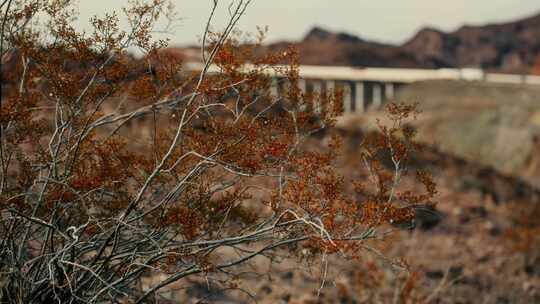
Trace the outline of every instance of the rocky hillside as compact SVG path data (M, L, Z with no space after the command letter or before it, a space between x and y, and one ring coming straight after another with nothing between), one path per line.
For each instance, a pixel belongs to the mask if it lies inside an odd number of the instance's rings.
M358 66L399 67L409 68L422 66L422 62L418 61L412 53L401 49L395 46L369 41L365 41L358 37L344 33L333 33L318 27L314 27L301 42L283 42L269 45L268 48L272 51L278 51L287 47L292 44L300 50L300 61L302 64L323 65Z
M302 64L389 67L406 67L429 68L452 67L477 67L495 71L519 73L530 71L534 65L535 60L540 54L540 14L513 22L480 26L464 26L453 32L444 32L431 28L424 28L402 45L391 45L368 41L346 33L333 33L318 27L313 28L301 42L292 42L300 50ZM290 42L281 42L267 46L273 50L279 50L285 48Z
M419 139L450 154L459 156L473 162L492 167L501 172L523 178L540 188L540 105L538 98L540 94L540 86L507 85L476 82L448 81L428 81L415 83L397 92L396 100L402 102L418 102L422 112L414 123L418 130ZM362 124L362 120L367 121L369 125L375 126L375 119L384 115L378 111L363 115L344 117L338 122L343 126L355 127Z

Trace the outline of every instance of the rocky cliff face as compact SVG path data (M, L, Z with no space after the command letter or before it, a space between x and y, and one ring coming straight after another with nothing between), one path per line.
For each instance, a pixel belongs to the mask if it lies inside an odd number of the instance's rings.
M432 28L424 28L402 45L391 45L368 41L346 33L334 33L315 26L301 42L292 42L300 51L301 56L300 60L302 64L390 67L427 68L456 67L474 67L503 72L520 73L530 72L536 59L540 54L540 14L513 22L480 26L464 26L453 32L446 33ZM292 43L282 42L267 46L272 50L280 50Z
M535 16L514 22L499 24L492 24L484 26L464 26L452 33L445 33L430 29L423 29L401 47L407 51L414 53L420 61L426 61L433 60L449 66L471 66L513 72L524 72L534 65L535 58L540 52L540 14Z
M427 81L413 84L398 92L396 99L403 102L418 101L423 112L417 121L420 141L438 146L441 150L453 155L457 155L479 164L492 167L503 173L520 177L540 188L540 105L538 101L540 90L539 86L501 85L452 81Z

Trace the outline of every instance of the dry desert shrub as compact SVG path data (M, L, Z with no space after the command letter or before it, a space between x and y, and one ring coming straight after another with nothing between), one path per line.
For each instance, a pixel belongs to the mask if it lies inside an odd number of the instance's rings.
M156 22L162 18L173 20L172 7L164 0L134 1L121 13L110 13L91 19L92 32L78 32L71 23L77 11L71 0L8 0L2 2L2 97L0 121L0 235L0 300L5 303L95 303L112 302L147 303L160 301L162 290L191 276L221 281L231 289L238 288L234 279L241 266L256 257L276 261L284 250L299 259L323 257L334 254L351 260L369 251L369 243L385 236L379 228L389 223L403 222L414 216L414 205L430 200L437 191L428 174L417 172L418 182L425 184L425 192L395 191L412 149L414 133L402 123L416 112L414 106L389 105L390 126L380 125L380 132L364 140L361 158L372 174L368 180L346 181L332 166L340 154L341 140L335 136L324 152L307 149L302 143L315 133L330 128L341 111L340 93L330 92L321 95L305 94L299 90L297 55L295 51L253 57L257 44L244 44L233 29L250 4L248 0L235 1L229 6L230 20L221 32L208 31L221 2L214 1L201 44L202 65L198 73L184 68L182 58L161 51L167 42L151 40ZM273 75L279 75L282 91L278 97L271 93ZM146 55L139 61L128 54L129 48L136 48ZM380 154L390 155L391 171L381 164ZM357 194L351 196L343 187L354 182ZM125 31L119 26L121 19L130 26ZM288 65L276 67L275 63L287 61Z

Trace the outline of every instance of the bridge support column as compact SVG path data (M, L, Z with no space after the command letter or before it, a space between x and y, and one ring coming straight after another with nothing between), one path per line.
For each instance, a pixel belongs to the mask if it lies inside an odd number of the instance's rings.
M335 81L331 80L327 80L329 81L326 81L326 92L327 94L332 93L332 92L335 88Z
M353 92L352 87L350 82L346 82L343 87L343 110L344 114L352 113L353 109L352 104L354 96L353 97Z
M330 111L333 110L334 106L333 93L334 95L335 85L335 81L331 80L327 80L325 84L326 94L328 97L326 105L326 111Z
M372 88L373 96L373 106L377 109L381 106L382 102L382 85L378 83L374 83Z
M314 80L312 84L312 90L314 101L313 108L314 106L314 111L317 115L321 113L321 101L322 85L320 80Z
M365 97L364 88L364 83L362 82L356 82L355 85L355 92L353 110L354 112L363 113L365 110L365 100L364 95Z
M298 79L298 87L301 93L305 94L306 92L306 87L307 89L306 82L306 81L307 80L299 78L301 79Z
M300 91L300 94L305 95L307 91L307 81L304 79L300 79L302 78L298 79L298 87ZM299 111L303 112L306 111L307 107L307 104L306 104L304 99L302 97L302 100L300 104L299 105Z
M277 77L273 77L271 81L270 94L274 97L279 97L279 80Z
M393 83L386 83L385 86L385 99L388 100L393 100L395 96L395 88Z

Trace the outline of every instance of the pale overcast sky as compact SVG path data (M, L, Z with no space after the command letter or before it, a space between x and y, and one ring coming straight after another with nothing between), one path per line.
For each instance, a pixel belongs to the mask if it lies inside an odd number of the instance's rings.
M240 22L240 29L254 32L257 26L269 26L269 32L267 41L286 40L299 40L314 25L338 31L345 31L363 38L393 43L400 43L409 38L422 26L432 26L446 31L453 30L464 24L474 25L492 22L505 22L540 13L540 0L253 0L245 15ZM173 36L170 36L173 44L182 45L196 43L201 34L213 0L174 0L181 20ZM118 9L127 3L127 0L79 0L81 16L80 22L86 21L92 14L100 14L113 9ZM227 14L227 6L230 0L222 0L220 17L215 25L216 30L220 28L220 22Z

